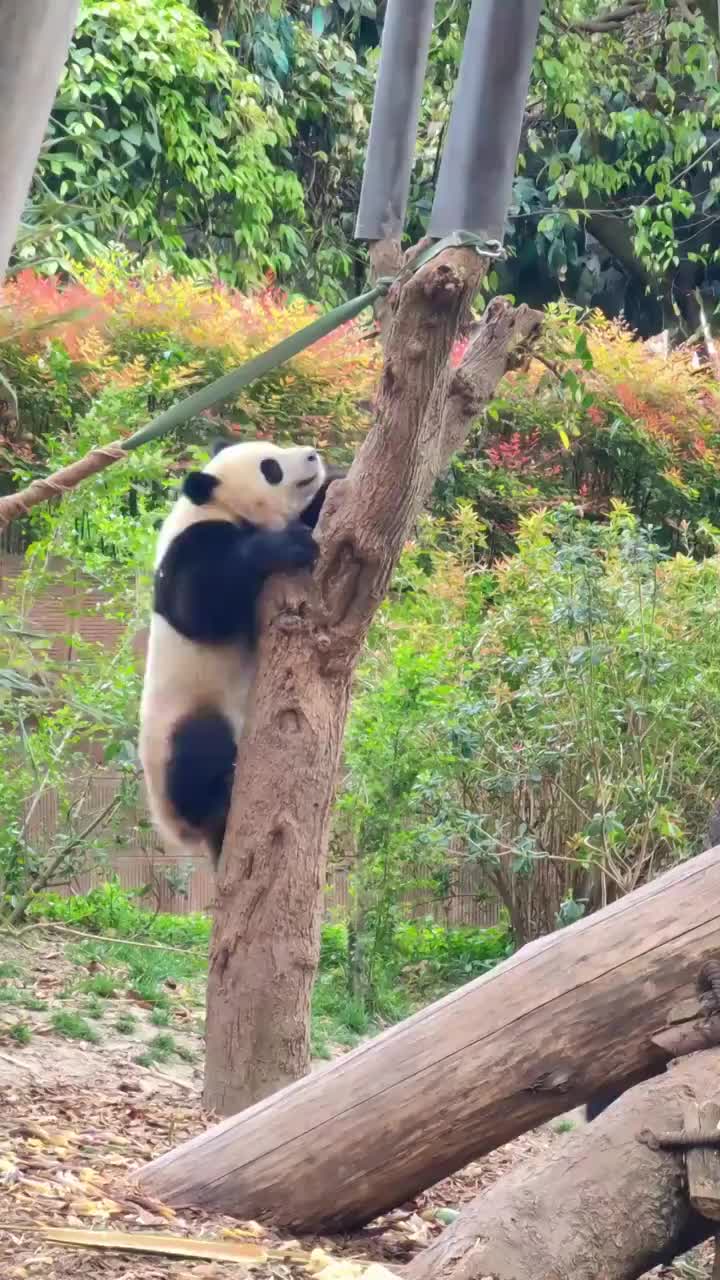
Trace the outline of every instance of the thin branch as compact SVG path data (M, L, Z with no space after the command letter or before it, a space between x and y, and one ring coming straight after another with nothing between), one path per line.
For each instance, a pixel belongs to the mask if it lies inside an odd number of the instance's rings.
M53 859L47 864L34 880L30 887L17 903L10 917L9 924L11 929L22 919L32 899L47 886L59 869L73 852L88 839L90 835L108 819L121 802L122 794L118 792L102 811L89 822L84 829L64 844Z
M600 15L595 19L577 20L568 24L569 29L576 32L586 34L603 34L616 32L629 19L646 10L647 6L646 0L627 0L627 2L612 10Z
M57 497L61 497L90 477L97 474L122 458L127 456L122 447L122 442L115 442L105 446L92 448L84 457L46 477L37 479L24 489L12 494L0 497L0 529L4 528L14 520L28 514L33 507Z
M695 295L699 310L702 333L710 364L717 380L720 381L720 354L711 329L707 316L700 291L696 290Z
M369 252L372 280L397 275L403 264L403 254L399 239L390 238L370 243ZM382 344L387 336L392 319L392 311L388 295L383 295L375 302L373 311Z
M18 929L14 928L0 928L0 936L6 936L14 940L20 941L27 933L39 930L49 931L89 941L117 946L132 946L190 956L196 955L202 956L200 949L178 947L167 944L151 942L132 938L114 937L87 932L54 923L56 922L37 921L26 925Z

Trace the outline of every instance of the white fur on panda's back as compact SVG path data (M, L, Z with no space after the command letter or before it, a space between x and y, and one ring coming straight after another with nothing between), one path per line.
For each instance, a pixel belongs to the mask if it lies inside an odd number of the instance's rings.
M215 708L226 714L238 742L242 732L248 699L256 668L256 657L243 645L236 643L227 646L205 645L186 639L158 614L152 613L141 706L139 752L151 809L163 837L171 844L190 841L190 833L180 833L175 815L166 800L165 774L172 736L177 722L191 714L193 709Z
M173 507L161 526L158 536L153 567L157 570L162 559L175 537L194 524L214 520L228 523L228 517L226 513L219 509L208 506L198 506L189 501L186 497L182 496L176 500Z

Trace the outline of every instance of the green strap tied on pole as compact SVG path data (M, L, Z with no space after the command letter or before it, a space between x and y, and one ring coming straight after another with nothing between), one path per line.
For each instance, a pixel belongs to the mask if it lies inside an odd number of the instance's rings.
M422 266L448 248L473 247L481 256L500 257L503 247L496 241L487 241L472 232L458 231L445 237L422 252L394 277L382 277L373 288L354 299L340 305L239 367L179 401L122 442L121 448L128 452L159 438L222 401L233 398L253 381L272 372L315 343L350 321L388 292L392 285L404 283Z

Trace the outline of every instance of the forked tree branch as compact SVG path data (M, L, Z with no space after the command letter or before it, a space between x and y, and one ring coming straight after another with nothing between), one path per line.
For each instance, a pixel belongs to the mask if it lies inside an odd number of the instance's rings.
M500 296L490 302L458 368L452 377L443 411L440 439L438 474L445 470L454 454L462 447L472 424L492 398L499 383L505 374L531 352L533 341L539 336L543 315L523 304L516 308Z
M232 806L219 874L208 991L206 1106L224 1115L235 1111L304 1074L308 1063L307 1029L310 994L317 962L329 824L354 669L374 615L384 596L405 542L438 473L507 368L521 331L531 337L540 317L496 301L488 310L457 371L448 360L488 263L471 249L448 249L390 292L383 372L373 428L362 445L347 478L331 485L318 529L320 556L314 573L271 578L263 594L258 668L246 730L239 745Z

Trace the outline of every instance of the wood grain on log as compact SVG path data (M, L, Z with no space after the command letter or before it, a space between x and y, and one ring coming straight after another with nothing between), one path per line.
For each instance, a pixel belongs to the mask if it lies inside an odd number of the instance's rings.
M693 1209L704 1217L715 1222L720 1221L720 1126L720 1104L717 1087L714 1087L715 1097L709 1100L688 1099L683 1109L684 1131L716 1138L716 1147L692 1147L686 1151L686 1163L689 1199Z
M150 1164L141 1181L152 1194L174 1205L198 1205L251 1218L266 1214L297 1230L344 1229L366 1222L517 1135L587 1099L604 1084L622 1080L652 1063L658 1053L650 1037L666 1020L667 1011L696 980L701 967L720 947L720 848L685 863L599 913L524 948L509 961L328 1066Z
M684 1056L711 1047L720 1045L720 1014L708 1014L698 999L686 1001L686 1017L676 1019L653 1034L652 1041L664 1054L668 1059Z
M634 1280L659 1263L666 1262L712 1233L713 1225L693 1213L687 1195L682 1154L653 1149L637 1139L647 1127L680 1128L683 1109L689 1101L713 1091L720 1071L720 1051L714 1050L684 1060L653 1082L634 1087L590 1125L560 1141L549 1156L541 1154L511 1172L464 1209L457 1221L405 1269L405 1280L629 1280Z

